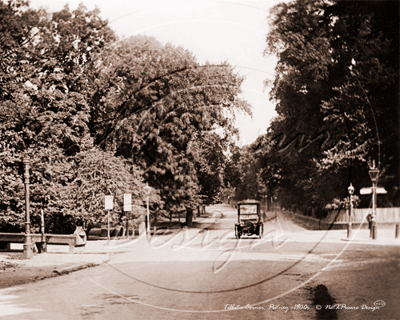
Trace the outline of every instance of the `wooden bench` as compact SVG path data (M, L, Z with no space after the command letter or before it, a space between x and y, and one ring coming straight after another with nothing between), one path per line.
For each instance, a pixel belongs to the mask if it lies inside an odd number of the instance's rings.
M74 253L74 248L77 246L86 246L86 233L78 226L74 233L70 235L62 234L44 234L45 238L46 244L59 245L69 245L69 253ZM10 251L10 243L25 243L25 233L0 233L0 247ZM42 234L30 234L35 251L38 252L37 244L41 245L42 239Z

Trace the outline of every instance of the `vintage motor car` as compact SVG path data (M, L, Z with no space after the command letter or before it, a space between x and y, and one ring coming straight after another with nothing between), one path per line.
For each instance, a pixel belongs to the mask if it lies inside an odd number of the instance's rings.
M235 235L237 239L244 235L249 236L253 235L257 235L261 239L263 232L263 220L261 211L261 207L259 202L255 200L246 200L238 202L237 206L238 212L238 221L235 225Z

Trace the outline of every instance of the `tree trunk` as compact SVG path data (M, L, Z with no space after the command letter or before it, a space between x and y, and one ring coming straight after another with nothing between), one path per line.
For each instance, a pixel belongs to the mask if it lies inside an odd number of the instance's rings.
M127 218L125 222L126 237L128 240L129 238L129 219Z
M267 196L267 211L272 211L271 204L272 204L271 201L271 197L269 196Z
M52 232L53 234L57 234L58 230L59 215L57 212L55 215L54 213L53 224L53 228Z
M89 234L91 230L93 227L93 226L90 222L86 222L85 220L84 225L84 227L83 228L86 233L87 237L88 240L89 238Z
M186 208L186 225L190 227L192 226L193 216L193 209L189 208Z
M154 221L153 226L154 234L156 232L157 228L157 216L155 213L154 217Z

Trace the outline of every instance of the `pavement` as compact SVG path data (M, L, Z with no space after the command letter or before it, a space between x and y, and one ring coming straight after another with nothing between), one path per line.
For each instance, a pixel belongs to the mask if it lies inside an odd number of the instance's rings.
M74 254L68 254L69 246L63 246L48 245L48 252L40 254L35 253L31 259L23 259L22 244L12 244L10 252L0 252L0 289L23 284L66 274L72 272L90 267L97 266L107 262L110 258L110 253L104 250L104 244L97 241L89 241L85 247L77 248Z
M69 254L69 245L47 245L47 253L35 253L31 259L24 259L23 254L23 244L11 244L11 251L7 252L0 252L0 289L32 282L44 279L63 275L87 268L101 265L109 262L112 255L120 253L126 252L126 246L117 244L122 244L128 240L122 239L118 240L112 239L110 244L107 240L101 240L87 241L86 245L82 247L76 247L74 254ZM196 222L201 227L203 223L207 225L214 223L217 218L211 214L196 218Z
M68 253L69 246L48 245L48 252L40 254L35 253L32 259L23 259L22 250L22 244L13 244L10 252L0 252L0 289L48 278L67 274L75 271L108 263L114 254L127 252L126 239L111 240L111 244L106 240L88 241L85 247L75 247L75 254ZM264 226L266 231L262 241L266 241L268 237L277 239L281 242L323 242L350 243L377 245L400 245L400 238L395 239L395 227L382 229L378 227L376 239L370 239L368 229L353 229L351 238L347 238L347 230L324 230L310 231L294 225L291 229L285 230L281 228L282 221L289 218L281 215L274 221L267 222L268 226ZM196 218L194 226L189 232L194 235L198 230L215 225L225 216L221 213L232 211L231 207L227 205L217 205L209 208L207 215ZM234 232L233 227L234 223L232 221L232 235ZM232 219L227 219L229 226ZM224 234L227 230L219 230ZM272 231L268 232L269 225Z

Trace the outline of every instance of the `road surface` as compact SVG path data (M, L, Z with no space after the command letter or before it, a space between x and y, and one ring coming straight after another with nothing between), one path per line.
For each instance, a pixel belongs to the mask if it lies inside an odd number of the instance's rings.
M114 253L106 265L80 271L67 275L0 291L0 319L174 319L393 319L400 319L400 308L398 302L400 278L400 245L376 245L347 241L343 241L346 231L307 231L297 226L281 215L265 224L263 239L251 238L234 239L235 210L224 205L211 208L222 213L222 217L216 225L221 228L210 230L193 229L180 231L175 230L154 236L150 239L142 238L125 242L121 241L112 243L104 249Z

